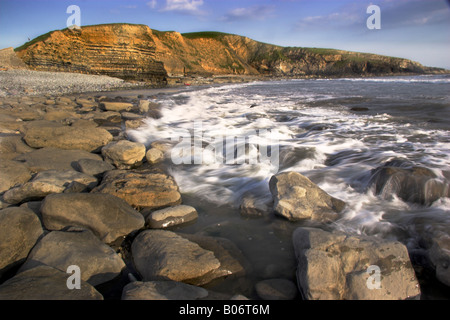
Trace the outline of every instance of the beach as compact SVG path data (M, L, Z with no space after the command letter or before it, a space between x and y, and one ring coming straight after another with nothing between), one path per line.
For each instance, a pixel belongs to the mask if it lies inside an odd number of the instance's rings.
M2 244L0 298L7 299L43 297L38 285L23 289L35 278L56 288L44 298L91 299L295 300L306 299L436 299L449 298L446 241L448 237L448 126L446 119L448 76L359 79L318 79L263 81L234 84L149 88L110 77L27 71L2 71L0 75L1 196ZM81 290L56 289L57 282L68 278L67 267L77 265L82 275ZM373 290L367 286L370 266L379 266L381 287ZM189 134L188 157L177 158L177 149L185 136ZM234 138L233 149L225 150L226 136ZM417 107L404 100L414 90ZM271 156L262 161L261 149L269 146ZM425 115L420 105L431 101ZM195 141L199 141L200 159L195 151ZM384 94L387 85L394 89L391 95ZM321 274L319 266L328 266ZM272 135L262 136L262 129Z

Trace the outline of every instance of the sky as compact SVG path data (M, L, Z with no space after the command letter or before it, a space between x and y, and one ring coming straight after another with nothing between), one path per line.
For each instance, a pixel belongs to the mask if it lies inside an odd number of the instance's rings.
M379 0L375 1L355 0L126 0L0 0L0 49L8 47L17 47L34 38L49 31L66 28L68 20L72 21L73 10L67 13L68 6L75 5L80 8L80 26L109 23L131 23L148 25L152 29L181 32L216 31L242 35L258 41L284 46L330 48L387 55L410 59L422 63L423 65L450 69L450 0ZM367 23L380 22L380 29L369 29ZM380 9L378 15L368 7L375 4Z

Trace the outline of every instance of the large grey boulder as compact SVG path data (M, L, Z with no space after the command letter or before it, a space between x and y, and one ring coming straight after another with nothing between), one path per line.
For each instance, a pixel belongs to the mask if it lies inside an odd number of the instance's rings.
M165 174L148 170L114 170L105 173L102 181L99 186L92 190L93 193L102 193L111 194L124 200L133 207L142 208L158 209L181 204L182 199L177 185L175 181L172 177Z
M7 209L0 210L0 275L12 267L24 261L31 250L43 233L43 229L40 221L37 215L29 209L17 207L5 208Z
M435 269L436 277L439 281L446 285L450 287L450 237L448 233L442 232L437 232L433 234L430 241L431 245L428 253L432 264Z
M202 277L220 267L220 263L212 251L206 250L202 248L197 244L182 237L171 231L159 230L145 230L138 235L133 241L131 249L134 264L144 281L165 280L171 280L183 282L191 284L197 284Z
M96 152L113 140L113 136L106 130L102 128L92 127L83 128L64 126L59 127L47 126L35 126L27 130L24 139L28 145L34 148L39 148L50 147L68 150L82 150L90 152Z
M122 300L196 300L208 297L208 292L206 289L196 286L174 281L167 280L165 281L151 281L143 282L137 281L127 284L124 288L122 294Z
M8 160L0 160L0 194L16 186L24 183L31 179L31 175L30 171L27 166L22 163L16 161Z
M74 265L79 266L81 273L81 279L94 286L107 282L119 276L122 270L126 266L124 262L113 249L102 242L89 230L85 229L77 229L73 228L70 232L53 231L44 236L33 248L24 264L20 268L19 272L31 269L41 265L46 265L60 270L66 272L69 266Z
M0 286L0 300L103 300L103 296L91 285L83 281L80 282L80 289L68 289L67 282L71 274L59 270L48 266L40 266L18 274L1 285Z
M68 194L53 194L46 197L42 204L41 211L43 218L43 223L48 230L61 230L70 226L84 227L90 230L105 243L110 243L117 239L143 227L145 223L143 216L121 199L108 194L76 193Z
M32 172L36 172L48 170L73 170L77 162L82 159L88 159L100 161L103 160L101 156L86 151L78 150L65 150L54 148L44 148L23 154L13 160L21 162L29 168Z
M55 170L40 171L32 180L9 190L2 196L5 202L13 204L18 204L23 202L43 199L46 196L53 193L62 193L71 183L75 182L84 186L84 189L89 190L96 186L99 183L95 177L72 170L57 171Z
M274 201L274 211L279 215L286 218L291 221L303 220L308 219L326 222L335 220L339 217L339 213L346 207L344 202L329 195L324 191L304 176L296 172L287 172L273 176L270 180L269 185Z
M139 166L144 158L146 153L146 148L144 144L139 143L126 140L122 140L118 141L112 142L102 148L102 154L106 160L115 166L119 169L130 169Z
M393 241L385 241L375 237L349 235L339 232L329 232L313 228L299 228L294 231L293 242L295 253L298 262L297 273L298 287L304 299L313 300L391 300L418 299L421 293L417 279L409 258L408 252L405 246L399 242Z

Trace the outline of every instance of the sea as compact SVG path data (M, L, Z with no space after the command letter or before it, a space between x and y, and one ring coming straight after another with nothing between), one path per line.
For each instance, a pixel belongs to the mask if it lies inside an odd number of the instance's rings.
M200 214L195 223L173 228L177 232L193 233L224 238L232 241L245 258L249 271L243 276L212 284L210 290L255 297L254 284L264 279L283 278L295 281L296 261L291 241L292 231L301 226L318 226L312 221L291 222L270 212L257 217L242 216L239 210L243 197L251 195L261 202L270 204L272 197L269 188L269 179L277 173L293 171L303 174L329 194L346 202L347 206L336 221L327 224L326 229L345 231L350 234L364 234L401 242L406 245L414 262L421 285L423 299L450 298L449 289L436 281L426 267L426 236L437 233L450 235L450 198L442 198L427 206L405 202L394 195L388 198L377 196L369 184L372 170L392 160L400 160L432 170L440 180L450 180L450 75L425 75L359 78L276 80L234 84L188 87L176 92L156 95L152 101L161 105L161 119L148 118L142 127L129 132L130 138L148 145L154 141L170 141L174 151L166 159L167 168L178 184L185 204L193 205Z

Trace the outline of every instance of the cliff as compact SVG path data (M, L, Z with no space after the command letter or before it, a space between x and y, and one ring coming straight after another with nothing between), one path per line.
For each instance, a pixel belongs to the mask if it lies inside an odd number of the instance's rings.
M12 47L8 48L2 49L0 51L0 70L17 69L27 69L27 67L24 63L17 55Z
M165 83L168 77L182 76L187 74L205 76L238 74L238 75L298 77L311 76L366 76L373 75L442 73L446 70L425 67L416 62L399 58L329 49L284 47L258 42L246 37L216 32L206 32L182 34L170 31L166 32L157 31L143 25L119 24L87 26L78 29L67 29L50 32L35 39L16 49L18 56L33 70L78 72L92 74L103 74L129 80L147 81L154 83Z

